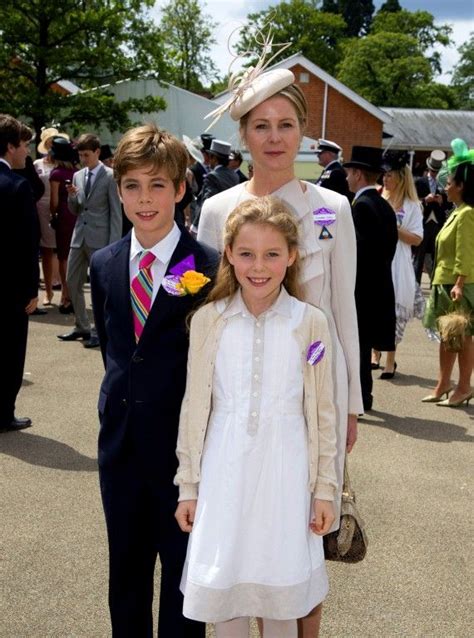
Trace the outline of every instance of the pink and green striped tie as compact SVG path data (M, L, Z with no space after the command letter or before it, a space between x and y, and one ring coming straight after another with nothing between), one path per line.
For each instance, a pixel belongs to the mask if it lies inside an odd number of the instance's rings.
M139 274L132 280L131 287L131 297L133 313L135 338L137 343L141 337L146 320L150 311L153 291L153 279L151 270L151 266L156 257L152 252L144 251L141 255L139 263Z

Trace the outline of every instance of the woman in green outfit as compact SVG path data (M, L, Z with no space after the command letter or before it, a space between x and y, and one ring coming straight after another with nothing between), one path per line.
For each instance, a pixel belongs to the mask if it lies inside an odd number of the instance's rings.
M456 139L452 143L454 154L447 162L447 183L445 188L448 200L454 204L455 208L439 233L436 242L436 257L431 296L424 317L424 326L436 330L439 317L445 315L455 307L461 309L468 314L469 318L460 352L451 352L440 342L440 371L438 381L433 393L421 400L425 402L435 402L438 406L457 407L470 400L473 396L470 383L473 366L473 351L472 336L474 332L474 149L469 150L462 140ZM459 368L459 379L451 397L449 394L452 389L450 378L457 357Z

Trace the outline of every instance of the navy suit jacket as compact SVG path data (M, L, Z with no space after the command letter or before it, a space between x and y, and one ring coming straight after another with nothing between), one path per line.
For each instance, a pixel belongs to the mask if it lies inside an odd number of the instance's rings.
M99 437L99 466L104 469L132 451L156 477L171 485L178 464L175 453L180 410L185 388L188 347L188 332L186 320L191 310L204 298L212 284L207 284L198 295L171 296L160 286L139 342L135 343L130 293L129 263L131 232L124 238L94 253L91 262L91 288L95 321L105 367L105 375L101 386L98 407L101 426ZM181 237L171 258L168 270L189 256L194 254L196 270L212 277L217 269L218 253L193 239L185 229L181 229Z

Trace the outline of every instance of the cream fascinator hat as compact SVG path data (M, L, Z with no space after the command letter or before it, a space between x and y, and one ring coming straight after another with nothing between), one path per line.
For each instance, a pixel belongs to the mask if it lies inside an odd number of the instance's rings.
M282 51L289 47L291 43L274 45L271 34L265 37L259 32L256 37L256 41L262 48L262 52L255 66L230 75L228 90L231 94L230 98L223 104L209 114L204 118L214 118L206 130L210 129L227 110L230 116L233 120L237 121L255 107L264 101L295 82L295 75L289 69L275 69L268 71L264 71ZM232 64L238 59L247 58L256 54L249 51L234 57ZM275 46L278 50L265 62L267 56Z
M43 154L47 154L48 150L45 145L48 140L55 137L61 137L69 141L70 139L68 135L64 133L60 133L57 129L52 127L53 128L46 128L42 130L40 138L40 142L37 149L39 153Z
M190 156L198 162L203 163L204 161L204 157L200 149L198 148L197 141L193 140L187 135L183 134L182 136L183 142Z

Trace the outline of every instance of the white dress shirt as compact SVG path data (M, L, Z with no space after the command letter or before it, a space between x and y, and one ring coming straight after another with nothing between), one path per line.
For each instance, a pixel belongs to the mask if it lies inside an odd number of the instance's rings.
M134 227L132 230L131 236L130 259L130 264L129 268L130 274L130 284L138 274L140 257L143 251L148 251L153 253L156 258L152 264L151 269L153 280L153 285L152 304L155 299L162 282L163 278L166 273L171 257L175 250L181 236L181 232L175 222L170 232L160 241L152 247L148 249L142 247L136 236Z

